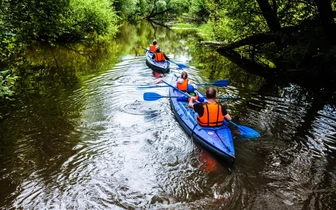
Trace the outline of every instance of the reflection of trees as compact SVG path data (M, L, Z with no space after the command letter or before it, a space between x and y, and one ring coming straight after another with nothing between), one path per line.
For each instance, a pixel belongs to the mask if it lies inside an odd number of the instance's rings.
M43 179L49 181L55 171L58 171L62 164L76 152L73 148L81 139L81 133L75 130L79 123L78 121L81 115L80 111L83 105L81 100L68 97L74 95L74 90L78 89L78 84L88 76L99 73L111 68L118 61L117 52L118 45L114 41L84 46L80 45L52 46L38 46L32 47L25 52L25 60L19 67L21 70L21 79L17 91L17 100L12 102L11 106L5 108L8 113L1 123L0 142L1 146L0 161L1 168L0 175L4 177L1 183L1 195L0 203L3 204L5 199L12 200L8 196L15 191L17 187L33 173L37 173Z
M229 85L246 86L244 87L250 90L258 90L260 86L264 81L260 76L252 75L244 70L236 67L236 63L231 62L226 58L220 55L215 51L213 49L205 48L194 43L190 43L190 50L193 57L192 61L193 65L197 67L201 72L201 73L207 77L209 81L215 81L221 79L229 79Z
M181 45L180 40L183 40L185 38L180 34L175 33L175 32L165 25L159 24L155 22L142 21L134 25L128 23L124 23L120 29L116 37L119 43L124 43L128 43L127 44L119 46L124 50L120 53L127 54L134 54L134 48L139 49L140 54L145 54L145 52L140 46L144 47L148 47L152 42L155 37L162 51L164 51L167 55L171 53L177 56L185 52L185 46Z
M0 203L4 204L6 200L10 201L9 196L15 197L16 188L21 185L23 180L27 180L33 173L45 181L50 181L54 172L58 170L66 160L76 152L72 149L80 140L79 133L74 129L77 125L77 119L80 115L79 111L82 105L70 100L66 100L68 95L73 91L71 89L67 91L55 90L57 91L44 90L45 95L31 94L21 97L19 102L17 99L15 106L11 110L11 114L5 118L1 125L1 131L0 135L2 151L0 155L1 175L3 177L1 185L1 195Z
M112 42L108 43L104 42L89 46L77 45L44 46L38 46L31 48L25 52L26 62L20 69L22 69L21 74L22 80L20 89L24 92L28 90L42 93L44 89L48 89L51 87L70 87L82 80L82 76L84 76L103 71L112 66L117 61L114 49L118 47Z
M161 23L154 20L153 20L149 21L149 22L154 30L153 40L154 39L156 39L157 35L157 29L160 28L160 29L163 28L170 30L170 28L164 24ZM161 31L162 30L158 31L161 32Z

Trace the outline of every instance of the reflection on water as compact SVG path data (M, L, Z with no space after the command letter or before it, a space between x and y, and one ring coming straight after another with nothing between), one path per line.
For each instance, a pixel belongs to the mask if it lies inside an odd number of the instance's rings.
M173 64L170 75L157 78L145 64L144 52L136 57L133 46L144 45L152 29L145 30L126 24L111 49L102 52L109 53L94 62L100 67L80 64L88 72L76 70L79 76L72 85L61 87L51 84L28 88L31 94L16 102L10 110L10 114L1 122L0 145L0 209L208 209L333 209L336 203L335 199L336 115L335 102L330 95L320 95L292 84L285 87L264 84L263 80L248 75L223 58L216 57L211 63L205 59L210 55L195 46L193 37L175 35L170 31L162 29L162 33L170 37L161 42L161 46L166 46L171 57L178 62L187 62L192 59L188 73L195 83L229 79L230 85L226 88L217 88L220 95L241 96L241 100L225 102L236 123L249 126L259 131L263 137L248 141L239 137L238 129L232 127L236 149L236 162L232 170L198 146L185 133L174 118L167 98L149 102L143 100L143 92L156 92L162 95L169 94L166 88L137 90L135 86L157 84L162 78L168 81L172 75L181 73ZM188 39L191 45L178 47L176 53L168 43ZM80 62L71 55L60 54L58 58L69 59L64 65L64 69L69 69L70 59ZM206 87L199 86L199 90L204 92ZM209 73L210 68L218 69ZM121 49L119 55L115 47Z

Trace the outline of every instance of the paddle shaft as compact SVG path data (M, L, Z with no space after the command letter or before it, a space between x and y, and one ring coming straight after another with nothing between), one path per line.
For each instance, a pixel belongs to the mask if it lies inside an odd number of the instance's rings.
M153 92L145 92L144 95L144 100L148 101L152 101L157 100L163 98L178 98L183 96L163 96L157 93ZM218 98L218 99L229 100L236 100L240 98L223 97L222 98Z
M147 51L149 51L149 50L141 46L140 47Z
M220 87L226 87L228 84L228 80L218 80L218 81L211 83L204 83L194 84L198 86L208 85L212 85ZM136 87L139 89L144 88L157 88L168 87L170 86L156 85L150 85L148 86L140 86Z

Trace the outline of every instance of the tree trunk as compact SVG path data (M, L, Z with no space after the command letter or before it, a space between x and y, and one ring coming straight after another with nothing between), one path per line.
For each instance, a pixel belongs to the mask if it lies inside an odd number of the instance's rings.
M324 30L329 41L333 43L334 44L336 44L336 26L334 22L332 9L330 0L314 0L318 8L320 19L321 24Z
M270 30L270 31L275 32L276 32L280 31L281 25L280 27L280 23L277 17L276 10L276 8L273 10L268 1L269 0L257 0L257 2L260 8ZM276 6L275 4L274 6Z
M156 17L154 16L157 16L168 12L173 9L169 8L163 11L155 13L153 12L148 16L144 18L149 19Z
M278 39L277 37L277 33L268 32L261 34L257 34L235 42L228 44L224 45L220 45L220 46L217 50L218 52L222 51L231 50L242 46L251 45L261 44L274 42Z
M244 57L243 58L240 54L233 50L228 50L224 51L218 53L224 56L229 59L229 60L250 73L266 78L271 79L275 79L283 77L282 72L279 72L278 69L274 68L269 68L262 65L257 64Z

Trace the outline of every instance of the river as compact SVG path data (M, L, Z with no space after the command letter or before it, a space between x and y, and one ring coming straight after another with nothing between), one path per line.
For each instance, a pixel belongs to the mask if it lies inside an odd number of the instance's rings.
M162 27L152 28L150 24L144 23L138 25L124 24L117 35L107 44L79 50L66 46L32 48L27 53L29 67L17 99L6 107L4 118L0 122L0 209L325 209L334 209L336 205L336 106L334 92L312 90L289 83L284 85L270 84L257 76L248 73L217 53L198 45L199 40L195 34L189 31L176 32ZM256 139L242 139L236 127L231 127L236 151L235 167L230 168L194 143L178 124L172 112L167 98L151 101L144 101L143 92L154 92L168 96L168 89L164 88L138 90L136 86L157 84L162 79L169 81L170 77L182 71L172 63L170 73L161 77L155 77L145 63L145 53L141 46L147 47L155 36L162 50L175 62L186 64L189 77L196 83L228 79L230 85L226 88L216 88L221 96L241 96L240 100L224 101L235 123L248 126L260 132L261 137ZM52 76L46 74L45 69L58 72ZM206 87L199 87L203 92Z

